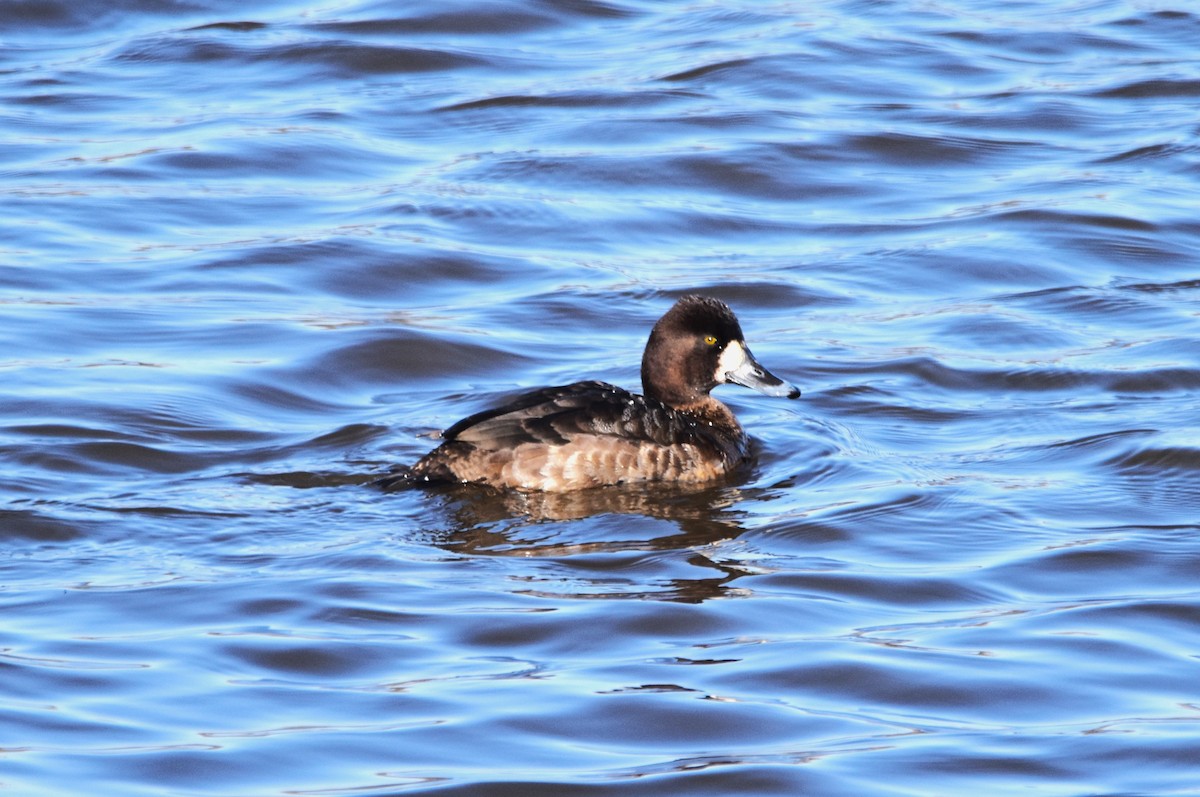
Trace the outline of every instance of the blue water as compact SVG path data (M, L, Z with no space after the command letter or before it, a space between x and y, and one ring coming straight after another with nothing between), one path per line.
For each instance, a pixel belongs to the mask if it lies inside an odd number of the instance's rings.
M715 795L1200 794L1200 113L1200 11L1184 0L958 0L438 2L156 0L23 0L0 5L0 792L16 795ZM466 489L382 494L367 482L433 447L437 431L524 388L596 377L637 389L640 352L653 320L689 291L722 297L737 311L756 356L806 393L794 403L720 387L757 443L752 473L698 492L656 488L528 497Z

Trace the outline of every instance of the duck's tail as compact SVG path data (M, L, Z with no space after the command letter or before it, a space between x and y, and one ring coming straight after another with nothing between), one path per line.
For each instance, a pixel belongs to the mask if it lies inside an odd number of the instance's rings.
M396 465L391 468L390 474L370 482L371 486L387 491L395 491L412 487L416 481L411 467L406 465Z

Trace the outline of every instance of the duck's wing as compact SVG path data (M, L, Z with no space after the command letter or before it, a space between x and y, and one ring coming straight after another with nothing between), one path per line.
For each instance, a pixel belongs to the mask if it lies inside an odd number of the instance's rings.
M721 477L744 459L745 438L729 414L733 432L722 436L710 421L603 382L583 382L533 391L501 406L467 417L444 431L445 441L400 477L386 483L429 484L440 482L476 482L498 487L545 491L564 491L636 481L702 482Z
M621 390L598 380L561 386L541 388L521 395L504 404L485 410L462 419L443 431L442 438L448 441L459 440L479 443L498 432L503 437L513 434L511 430L504 434L505 430L524 421L540 418L550 414L584 406L589 396L602 394L606 390Z
M665 445L689 439L699 440L704 437L693 421L664 405L604 382L588 381L537 390L523 395L509 403L465 418L447 429L442 436L448 441L461 441L486 450L496 450L531 443L559 446L583 436L614 437Z

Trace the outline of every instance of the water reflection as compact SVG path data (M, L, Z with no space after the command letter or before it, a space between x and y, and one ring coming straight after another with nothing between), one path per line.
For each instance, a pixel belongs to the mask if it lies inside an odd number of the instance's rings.
M552 570L521 575L523 585L570 584L569 588L554 590L532 585L515 592L554 598L631 598L699 603L728 593L732 581L754 572L715 557L713 550L745 533L746 507L763 500L766 489L723 483L699 486L670 484L610 486L564 493L522 492L472 484L408 487L383 494L384 509L404 525L419 517L428 543L457 555L539 560ZM296 471L264 474L240 474L249 483L300 489L340 488L373 490L377 473ZM393 512L386 502L396 502Z
M719 527L722 536L728 536L733 523L732 507L745 498L740 488L733 486L638 485L594 488L560 493L501 491L474 485L426 488L424 492L447 500L454 505L454 513L464 528L490 523L507 518L524 518L533 522L577 520L603 515L637 515L678 522L687 537L710 524Z
M520 593L551 598L644 599L699 603L728 593L731 583L751 572L714 557L713 548L744 533L737 505L748 499L745 489L727 485L702 488L674 486L602 488L559 494L498 491L473 485L425 489L423 497L437 508L430 514L445 525L433 533L432 544L461 555L520 558L541 561L547 566L524 576Z

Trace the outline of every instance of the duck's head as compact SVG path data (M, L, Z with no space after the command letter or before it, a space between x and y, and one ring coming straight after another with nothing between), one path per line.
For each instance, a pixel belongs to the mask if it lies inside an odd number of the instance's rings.
M747 346L737 318L725 303L709 297L690 295L682 298L654 325L643 355L641 374L644 393L675 408L703 400L717 384L732 383L751 388L767 395L795 399L801 395L799 389L775 376L758 363Z

